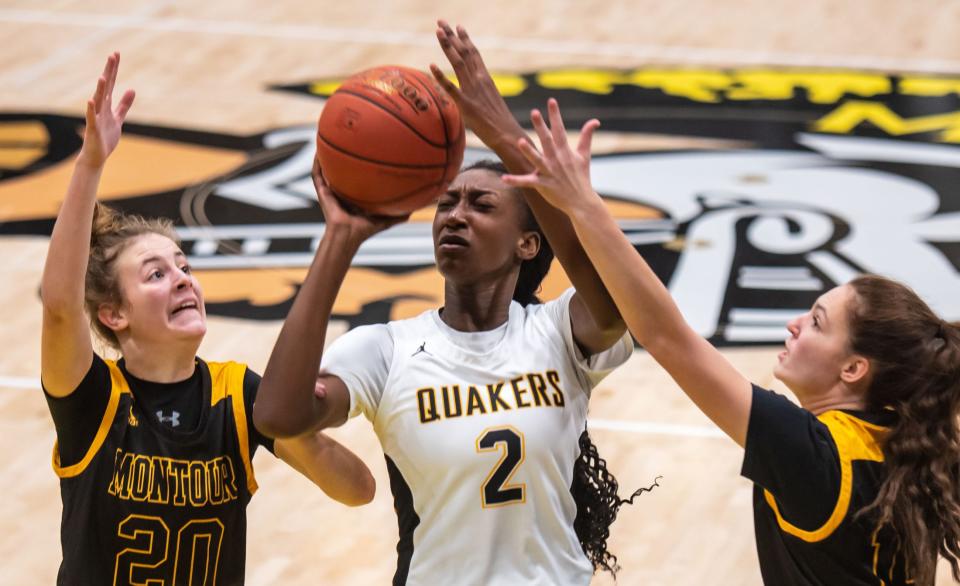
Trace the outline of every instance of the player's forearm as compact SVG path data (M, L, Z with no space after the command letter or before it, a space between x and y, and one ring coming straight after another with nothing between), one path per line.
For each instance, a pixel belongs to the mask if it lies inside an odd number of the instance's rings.
M603 333L607 343L602 343L600 349L606 349L622 336L625 330L625 323L616 305L579 240L571 222L567 216L549 204L535 190L525 190L528 202L553 249L557 258L578 294L582 297L598 329Z
M271 437L291 437L341 421L344 415L331 413L329 403L313 395L330 315L337 295L360 242L333 232L333 228L328 227L303 284L284 323L263 375L254 410L255 425L260 432Z
M344 446L320 431L295 438L278 440L276 444L277 454L320 488L330 497L348 506L359 506L370 502L375 495L376 485L374 478L363 461Z
M85 276L90 252L91 230L97 189L103 169L102 165L89 165L79 161L75 165L71 180L53 229L41 282L41 299L46 311L57 315L83 312Z
M376 483L370 471L363 461L347 448L329 437L318 433L313 437L319 449L315 453L314 480L326 494L335 500L349 506L358 506L369 503L375 497Z
M712 345L690 328L666 287L619 229L613 217L605 210L598 195L583 200L571 214L575 229L587 252L621 311L631 332L637 340L668 373L707 416L740 445L744 445L751 400L751 385Z
M605 207L600 197L594 194L575 210L571 210L570 217L578 239L582 244L588 256L634 337L649 350L659 339L679 336L681 331L688 327L683 317L668 291L650 267L629 242Z

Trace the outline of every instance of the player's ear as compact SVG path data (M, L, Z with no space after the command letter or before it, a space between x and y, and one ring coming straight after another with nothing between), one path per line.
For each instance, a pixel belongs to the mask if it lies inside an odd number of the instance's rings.
M541 235L535 231L529 231L522 234L518 244L517 254L521 261L526 261L535 258L539 252L541 244Z
M112 303L102 303L98 308L97 315L97 319L104 325L112 331L117 332L127 328L129 324L125 311L117 305Z
M854 353L843 365L841 371L841 380L850 385L859 384L869 380L871 374L870 361L865 357Z

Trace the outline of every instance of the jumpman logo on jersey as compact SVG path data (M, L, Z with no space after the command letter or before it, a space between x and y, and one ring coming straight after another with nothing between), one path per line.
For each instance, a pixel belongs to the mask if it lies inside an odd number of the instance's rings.
M425 340L411 356L412 357L416 356L421 353L424 353L428 355L432 355L430 352L425 349L426 344Z
M163 415L163 411L159 409L156 413L158 420L162 423L168 424L173 427L179 426L179 419L180 413L174 410L169 417Z

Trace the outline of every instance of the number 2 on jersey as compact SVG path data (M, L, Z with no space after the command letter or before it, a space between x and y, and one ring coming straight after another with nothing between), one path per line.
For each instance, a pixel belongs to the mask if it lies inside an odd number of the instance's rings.
M525 502L525 492L526 488L524 483L513 485L509 484L510 480L525 458L525 442L523 434L511 426L486 429L476 440L477 453L498 450L502 453L500 459L481 486L481 500L484 508L493 507Z

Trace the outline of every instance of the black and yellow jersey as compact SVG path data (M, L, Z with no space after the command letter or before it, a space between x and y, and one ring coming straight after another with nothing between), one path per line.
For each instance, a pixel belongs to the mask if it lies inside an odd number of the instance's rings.
M63 509L61 536L63 555L57 584L235 585L243 583L246 542L246 506L257 487L251 460L257 445L273 446L252 428L252 405L260 378L241 364L197 362L196 374L189 380L165 386L165 392L183 395L178 405L194 405L198 412L183 414L189 425L177 425L179 421L165 421L162 412L154 409L156 397L147 397L142 382L126 373L121 364L95 357L90 370L75 392L65 398L46 397L57 428L58 442L53 451L53 467L60 480Z
M876 515L856 515L874 501L884 477L882 442L896 415L892 412L828 411L817 416L773 392L754 387L742 474L754 482L754 520L761 571L765 584L778 586L839 585L897 586L907 584L902 556L897 554L895 543L884 533L876 534Z

